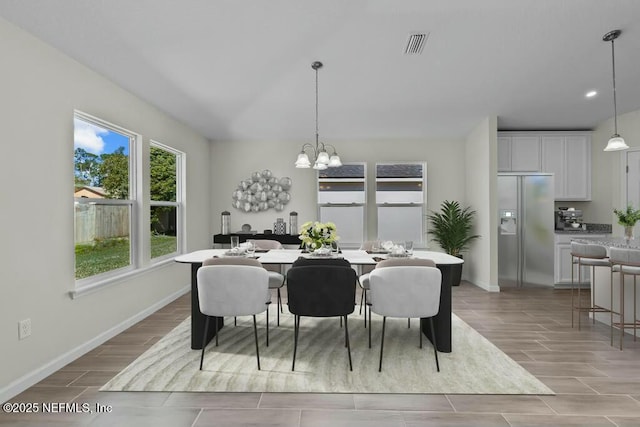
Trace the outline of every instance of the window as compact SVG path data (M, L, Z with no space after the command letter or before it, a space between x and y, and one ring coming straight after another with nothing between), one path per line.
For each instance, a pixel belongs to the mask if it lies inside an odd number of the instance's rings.
M74 176L75 271L76 289L72 294L91 289L104 283L154 264L164 263L184 247L182 242L184 233L183 195L184 153L154 141L149 142L148 162L142 162L143 144L142 136L105 121L80 112L74 112Z
M359 247L364 239L366 227L366 163L346 163L341 166L318 171L318 190L317 194L318 210L320 221L325 222L330 221L335 223L340 233L340 245L344 248Z
M402 241L411 240L418 247L423 247L425 231L424 224L424 218L426 211L426 196L425 191L426 185L426 163L377 163L376 168L376 196L378 227L377 234L379 239L384 240Z
M74 187L75 209L75 278L79 280L98 275L104 275L115 270L130 269L135 265L132 237L135 233L133 216L135 209L134 201L135 187L132 179L134 168L132 157L138 137L136 134L82 113L77 112L74 116L74 169L75 183Z
M183 154L168 147L152 141L150 146L149 163L150 203L150 250L152 260L174 254L180 250L180 233L182 226L180 173Z

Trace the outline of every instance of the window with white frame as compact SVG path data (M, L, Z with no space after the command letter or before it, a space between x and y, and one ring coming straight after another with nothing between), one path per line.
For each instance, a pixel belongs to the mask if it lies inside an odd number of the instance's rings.
M96 277L104 278L122 271L133 269L137 264L135 245L135 234L136 192L134 155L139 138L138 134L77 111L74 115L74 177L75 275L77 286Z
M152 259L166 258L180 251L181 247L182 214L181 197L181 174L183 158L183 153L151 140L149 156L150 211L150 251Z

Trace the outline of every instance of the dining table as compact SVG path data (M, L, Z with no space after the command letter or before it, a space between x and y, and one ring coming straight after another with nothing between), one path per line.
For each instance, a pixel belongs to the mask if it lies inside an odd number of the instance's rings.
M463 263L463 259L440 252L424 250L414 250L411 256L417 258L433 260L442 274L442 284L441 288L439 312L434 318L434 328L438 351L448 353L452 351L451 323L452 287L453 270L455 265ZM202 349L205 317L200 311L197 287L197 272L205 260L210 258L227 256L229 249L203 249L178 256L173 259L177 262L191 265L191 349ZM263 252L257 252L251 255L263 264L270 264L291 265L300 257L315 257L311 254L305 253L299 249L276 249ZM344 258L354 266L374 266L381 260L393 256L385 253L372 253L362 250L344 249L331 257ZM423 333L433 342L427 322L423 322ZM210 331L207 342L215 335L215 331Z

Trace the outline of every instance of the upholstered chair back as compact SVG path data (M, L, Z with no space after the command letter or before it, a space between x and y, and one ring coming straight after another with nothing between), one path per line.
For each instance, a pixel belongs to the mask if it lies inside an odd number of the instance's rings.
M421 266L392 266L394 267L377 268L370 273L369 280L371 303L371 311L383 316L412 318L413 317L428 318L436 315L439 310L441 286L441 273L438 268Z
M264 312L267 308L266 302L271 298L268 287L269 281L269 273L260 266L238 265L208 265L199 268L197 273L199 305L201 313L210 316L237 316L252 315Z

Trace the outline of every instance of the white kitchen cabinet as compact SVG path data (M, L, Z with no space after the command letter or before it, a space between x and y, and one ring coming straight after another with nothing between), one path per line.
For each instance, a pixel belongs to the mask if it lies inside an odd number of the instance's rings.
M591 132L555 131L536 131L526 132L502 132L498 133L497 148L498 172L541 172L554 174L555 196L555 201L591 201Z
M591 146L590 133L582 134L557 134L541 135L542 172L554 173L555 195L555 201L591 201Z
M540 147L540 137L536 135L532 135L505 133L501 133L498 138L498 172L538 172L541 170Z
M570 287L571 283L571 271L572 267L571 246L571 239L582 237L595 238L605 238L611 236L608 234L579 234L555 234L555 253L554 276L554 281L557 287ZM585 284L590 282L590 267L582 267L581 276L581 283ZM578 271L576 266L574 270L574 280L578 282Z
M511 137L507 137L499 136L497 140L497 152L498 158L497 167L499 172L510 172L512 168L511 165Z

